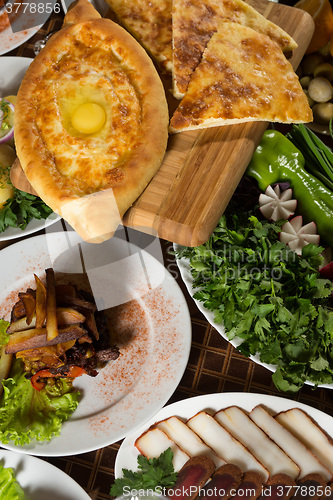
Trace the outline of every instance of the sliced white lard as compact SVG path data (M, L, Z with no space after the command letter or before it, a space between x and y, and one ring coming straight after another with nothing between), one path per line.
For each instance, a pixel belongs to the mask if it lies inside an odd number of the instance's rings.
M282 425L260 405L252 410L249 414L250 418L297 464L300 470L300 474L299 479L311 473L316 473L321 474L326 481L332 480L332 474L300 440L286 428Z
M263 475L266 481L269 476L267 469L236 439L208 413L203 410L188 420L186 423L190 428L200 436L203 441L228 463L231 463L237 465L244 472L252 470Z
M329 469L332 474L333 472L333 441L303 410L294 407L293 409L282 412L276 415L275 419L292 433Z
M268 470L271 475L282 473L286 474L295 479L299 476L300 471L299 468L283 450L278 446L259 428L241 408L232 406L216 413L213 417L223 426L249 450Z
M173 416L157 423L155 426L165 432L172 441L173 441L184 451L191 457L205 455L212 459L217 468L227 463L213 451L211 447L204 443L197 434L186 425L182 420L175 416Z
M170 447L173 452L173 464L175 471L179 471L183 466L190 458L188 454L187 454L175 443L161 430L156 428L152 428L144 433L135 441L135 445L139 452L143 455L148 458L157 458L163 452Z

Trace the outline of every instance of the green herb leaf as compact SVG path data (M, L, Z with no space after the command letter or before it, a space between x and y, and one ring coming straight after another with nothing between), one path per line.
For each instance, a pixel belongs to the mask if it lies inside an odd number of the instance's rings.
M1 210L0 208L0 232L2 232L9 227L19 228L23 230L32 219L45 219L52 213L52 209L45 204L40 198L25 192L15 189L13 198L8 199Z
M230 204L210 239L199 247L183 247L175 253L177 257L187 259L192 277L192 285L195 290L194 298L202 302L205 308L214 312L215 322L223 324L229 341L236 338L241 340L238 350L245 356L258 355L261 361L278 367L272 378L278 390L296 392L309 380L316 385L320 383L333 383L333 307L332 296L333 286L331 281L321 278L318 269L323 259L320 253L324 248L314 245L306 245L300 257L286 245L277 241L282 221L276 223L265 220L261 221L251 213L240 212Z
M110 490L110 496L120 496L133 490L145 490L149 489L154 490L158 487L161 488L171 488L175 483L177 478L177 474L174 470L173 463L173 453L170 447L158 457L149 459L140 454L137 459L138 471L133 471L126 469L122 469L123 477L116 479Z

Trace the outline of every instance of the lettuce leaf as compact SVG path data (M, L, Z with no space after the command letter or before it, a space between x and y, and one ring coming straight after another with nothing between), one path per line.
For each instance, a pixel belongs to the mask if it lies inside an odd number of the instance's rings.
M0 401L0 442L5 443L12 441L16 445L29 444L34 438L38 441L49 440L53 437L60 435L61 425L74 411L79 403L80 393L73 390L72 381L65 379L55 379L54 385L47 385L42 391L36 391L32 386L30 380L26 378L20 360L15 360L12 366L10 377L3 381L4 391Z
M14 472L12 468L5 468L0 464L0 499L21 500L25 500L25 496L24 492L17 481L15 477Z
M14 472L12 468L5 468L0 465L0 498L5 499L5 498L13 500L25 500L25 496L24 492L17 481L15 477Z

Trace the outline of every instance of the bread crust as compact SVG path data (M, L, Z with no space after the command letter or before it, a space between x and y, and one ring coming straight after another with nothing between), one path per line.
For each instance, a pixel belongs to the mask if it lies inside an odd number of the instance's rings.
M56 212L67 220L84 240L95 242L101 242L111 237L125 212L142 192L160 166L166 149L168 134L168 110L163 86L150 58L136 40L122 28L110 20L97 17L79 23L79 19L90 19L94 17L89 0L79 0L75 7L65 16L64 28L52 37L30 66L19 89L15 114L15 138L18 157L28 180L41 198ZM109 108L104 136L74 136L68 128L61 103L83 86L87 84L87 92L96 92Z
M156 0L152 1L142 0L137 0L134 2L131 0L105 0L112 10L121 24L138 40L159 65L162 70L168 73L172 71L173 62L172 45L172 0Z

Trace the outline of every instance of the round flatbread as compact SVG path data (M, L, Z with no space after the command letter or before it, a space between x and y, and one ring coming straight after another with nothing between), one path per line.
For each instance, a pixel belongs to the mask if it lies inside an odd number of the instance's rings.
M67 220L84 240L99 242L111 237L125 212L142 192L160 166L166 149L168 134L168 110L163 86L151 60L139 43L122 28L113 22L94 13L88 0L79 0L78 4L66 15L64 28L52 37L30 66L19 89L15 113L15 138L18 157L28 180L41 198L56 212Z
M249 27L233 22L224 22L208 43L200 63L193 73L185 95L171 118L169 130L173 133L196 129L255 121L265 121L285 123L307 123L312 121L312 112L306 96L290 63L284 55L280 46L269 37Z

